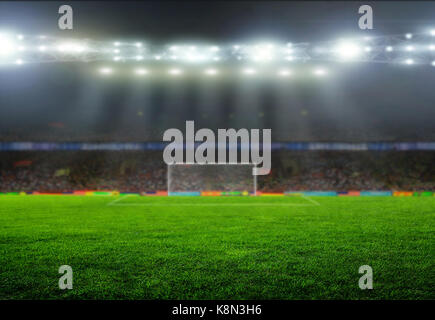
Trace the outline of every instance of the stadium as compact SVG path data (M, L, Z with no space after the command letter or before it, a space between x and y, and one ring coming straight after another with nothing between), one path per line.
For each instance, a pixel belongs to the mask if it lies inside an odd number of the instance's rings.
M0 274L0 299L171 300L434 300L435 170L435 98L432 85L435 79L435 4L402 2L375 3L375 30L358 29L358 3L245 2L200 4L187 2L175 10L171 3L104 3L73 3L75 15L74 30L57 30L58 2L22 3L0 2ZM186 122L193 119L197 128L272 129L271 170L268 175L252 175L257 164L239 155L235 162L223 163L165 163L162 154L168 143L162 140L165 130L172 128L183 130ZM73 286L65 290L59 288L59 267L67 265L74 271ZM373 286L367 290L359 286L361 265L373 269ZM246 147L240 142L231 147L239 151Z

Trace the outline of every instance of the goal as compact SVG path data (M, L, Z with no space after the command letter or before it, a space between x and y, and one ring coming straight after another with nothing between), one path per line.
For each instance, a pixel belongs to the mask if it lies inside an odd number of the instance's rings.
M253 174L255 168L255 164L247 163L240 163L238 164L172 164L168 165L167 173L168 195L176 195L221 192L229 195L233 194L252 195L256 195L257 181L257 176Z

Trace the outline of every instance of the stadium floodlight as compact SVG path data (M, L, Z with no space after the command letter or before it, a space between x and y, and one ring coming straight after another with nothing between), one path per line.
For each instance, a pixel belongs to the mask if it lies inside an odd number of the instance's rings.
M432 61L431 65L435 67L435 61Z
M161 60L161 56L157 55L153 58L156 60Z
M218 70L211 68L207 69L203 72L208 76L214 76L218 74Z
M431 36L435 36L435 29L432 29L430 32Z
M39 46L38 49L38 50L42 52L46 51L47 47L46 49L46 46L42 45L43 46Z
M358 46L353 43L349 42L342 42L334 50L342 60L347 61L357 58L361 55L361 50Z
M406 35L405 33L405 38L408 39L412 39L413 35L411 33L407 33Z
M199 62L203 62L201 61L205 60L205 57L201 55L197 54L188 54L186 58L187 60L187 61L195 63Z
M387 46L385 50L388 52L392 52L393 51L393 47L391 46Z
M58 51L66 53L80 53L85 51L85 47L79 44L73 43L66 43L59 45L57 48Z
M249 76L254 75L258 72L255 69L251 68L246 68L244 69L243 70L243 74L247 75Z
M168 73L172 76L178 76L182 74L184 72L180 69L176 68L173 68L169 70Z
M113 53L120 53L120 50L119 49L115 49L114 48Z
M113 73L113 70L112 69L107 67L104 67L99 69L100 74L107 75L109 75Z
M409 45L410 46L406 46L405 49L405 50L409 52L414 51L414 47Z
M138 61L139 61L143 60L143 56L139 55L134 58Z
M435 51L435 45L430 45L429 48L429 50L434 51Z
M210 51L215 52L219 51L221 49L217 46L214 46L210 48Z
M18 35L17 36L18 41L19 40L23 40L24 38L24 36L20 34Z
M135 46L139 48L142 47L142 43L141 42L137 42L136 41Z
M278 71L278 75L281 77L287 77L291 75L291 71L287 69L282 69Z
M120 56L116 56L112 59L115 61L117 61L121 60L121 57Z
M137 69L135 69L134 72L136 75L141 76L145 75L149 73L148 70L141 68Z
M214 76L218 74L218 71L217 70L212 68L209 68L205 70L204 73L205 75L210 76Z
M13 43L10 38L6 35L0 35L0 55L7 55L11 54L14 50L14 46Z
M403 62L407 65L410 65L414 64L414 60L412 59L407 59Z
M240 49L240 45L235 45L234 44L233 49L237 50Z
M21 59L17 59L15 62L15 64L20 65L24 64L23 63L23 60Z
M114 46L119 46L122 44L119 42L114 42Z
M318 69L314 69L313 74L316 76L322 76L326 75L326 70L321 68L316 68Z

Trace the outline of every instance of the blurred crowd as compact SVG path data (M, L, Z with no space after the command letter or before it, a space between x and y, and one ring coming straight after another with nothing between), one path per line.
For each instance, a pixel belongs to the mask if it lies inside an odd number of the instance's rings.
M93 128L81 127L72 127L66 126L62 123L53 123L48 126L30 128L22 127L4 128L0 128L0 142L13 142L17 141L30 142L139 142L162 141L164 131L173 126L162 127L154 127L150 125L145 127L134 125L115 128L97 130ZM387 131L365 130L360 130L348 128L342 128L336 130L326 127L318 126L306 131L296 128L289 127L281 128L274 128L272 140L276 142L311 142L315 141L326 142L370 142L375 141L398 142L435 141L435 131L422 128L413 128L412 131L404 129L398 132L391 133ZM184 125L178 127L183 133L185 129Z
M0 152L0 192L29 192L33 191L48 192L68 192L76 190L117 190L121 192L143 192L167 190L167 182L168 172L160 151L48 151L24 152ZM435 152L398 151L384 152L352 151L281 151L272 153L272 172L266 176L257 176L257 191L279 192L295 190L332 190L337 191L360 190L399 190L408 191L435 190ZM202 190L243 191L252 191L253 183L250 167L204 166L200 168L192 166L185 168L178 168L170 173L172 191L198 191Z

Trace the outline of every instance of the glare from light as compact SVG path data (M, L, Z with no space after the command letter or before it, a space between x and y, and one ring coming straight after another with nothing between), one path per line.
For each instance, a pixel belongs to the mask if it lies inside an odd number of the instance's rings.
M240 49L240 46L239 45L235 45L232 47L236 50Z
M20 65L24 64L23 63L23 60L19 59L18 58L15 62L15 64Z
M0 55L7 55L11 54L14 50L14 47L12 42L8 36L4 35L0 35Z
M291 47L292 46L292 42L291 44L290 42L286 44L287 47Z
M205 59L204 56L196 54L190 54L188 55L187 56L187 61L192 62L194 63L203 61Z
M257 45L252 49L251 50L250 55L252 60L258 62L268 62L273 60L274 58L273 53L274 46L271 44L265 44L263 45Z
M118 61L122 59L120 58L122 57L116 56L112 59L115 61Z
M136 41L135 46L139 48L142 47L142 43L138 42L137 43Z
M393 51L393 47L391 46L387 46L386 49L387 52L392 52Z
M435 36L435 29L432 29L430 32L431 36Z
M361 50L358 46L353 43L349 42L342 42L335 48L335 52L338 54L341 59L346 61L351 60L357 58L361 54Z
M167 72L172 76L177 76L182 74L183 73L182 70L175 68L171 69Z
M141 68L140 69L136 69L134 72L136 75L141 76L148 74L148 70Z
M218 57L214 57L213 60L216 61L220 61L220 58Z
M114 49L113 52L116 53L120 53L120 50L118 49Z
M431 65L435 67L435 61L432 61Z
M430 45L429 48L429 50L434 51L435 49L435 45Z
M315 76L322 76L326 75L326 70L325 70L321 68L317 68L319 69L315 69L313 72Z
M206 69L204 73L208 76L214 76L218 74L218 70L211 68L207 69Z
M109 75L113 73L113 70L112 69L107 67L104 67L100 69L99 72L104 75Z
M139 55L134 58L138 61L139 61L143 60L143 56Z
M407 59L403 62L407 65L413 65L414 64L414 60L412 59Z
M172 60L177 60L178 58L178 57L174 55L170 57Z
M287 56L286 58L285 56L285 60L289 61L293 61L295 59L291 56Z
M413 35L410 33L406 33L408 34L405 34L406 39L412 39Z
M287 77L291 75L291 71L286 69L283 69L278 71L278 75L282 77Z
M179 49L178 48L177 46L171 46L170 49L171 51L175 51Z
M71 53L80 53L85 51L85 47L79 44L73 43L65 43L63 44L62 44L57 47L58 51L62 52Z
M371 50L371 47L366 47L364 48L365 52L371 52L372 48Z
M219 51L221 49L219 47L215 46L214 46L210 48L210 51L215 52Z
M154 57L156 61L157 60L161 60L161 56L158 55Z
M19 46L18 49L20 51L25 51L26 48L23 46Z
M414 51L414 47L412 46L407 46L406 45L405 50L409 52Z
M120 42L116 42L115 41L114 46L119 46L122 44Z
M47 47L46 49L46 46L40 46L39 45L38 50L42 52L46 51Z
M254 75L258 72L255 69L251 68L245 68L244 70L243 68L243 73L246 75Z
M23 40L24 38L24 36L20 34L21 35L17 35L17 39L19 40Z

